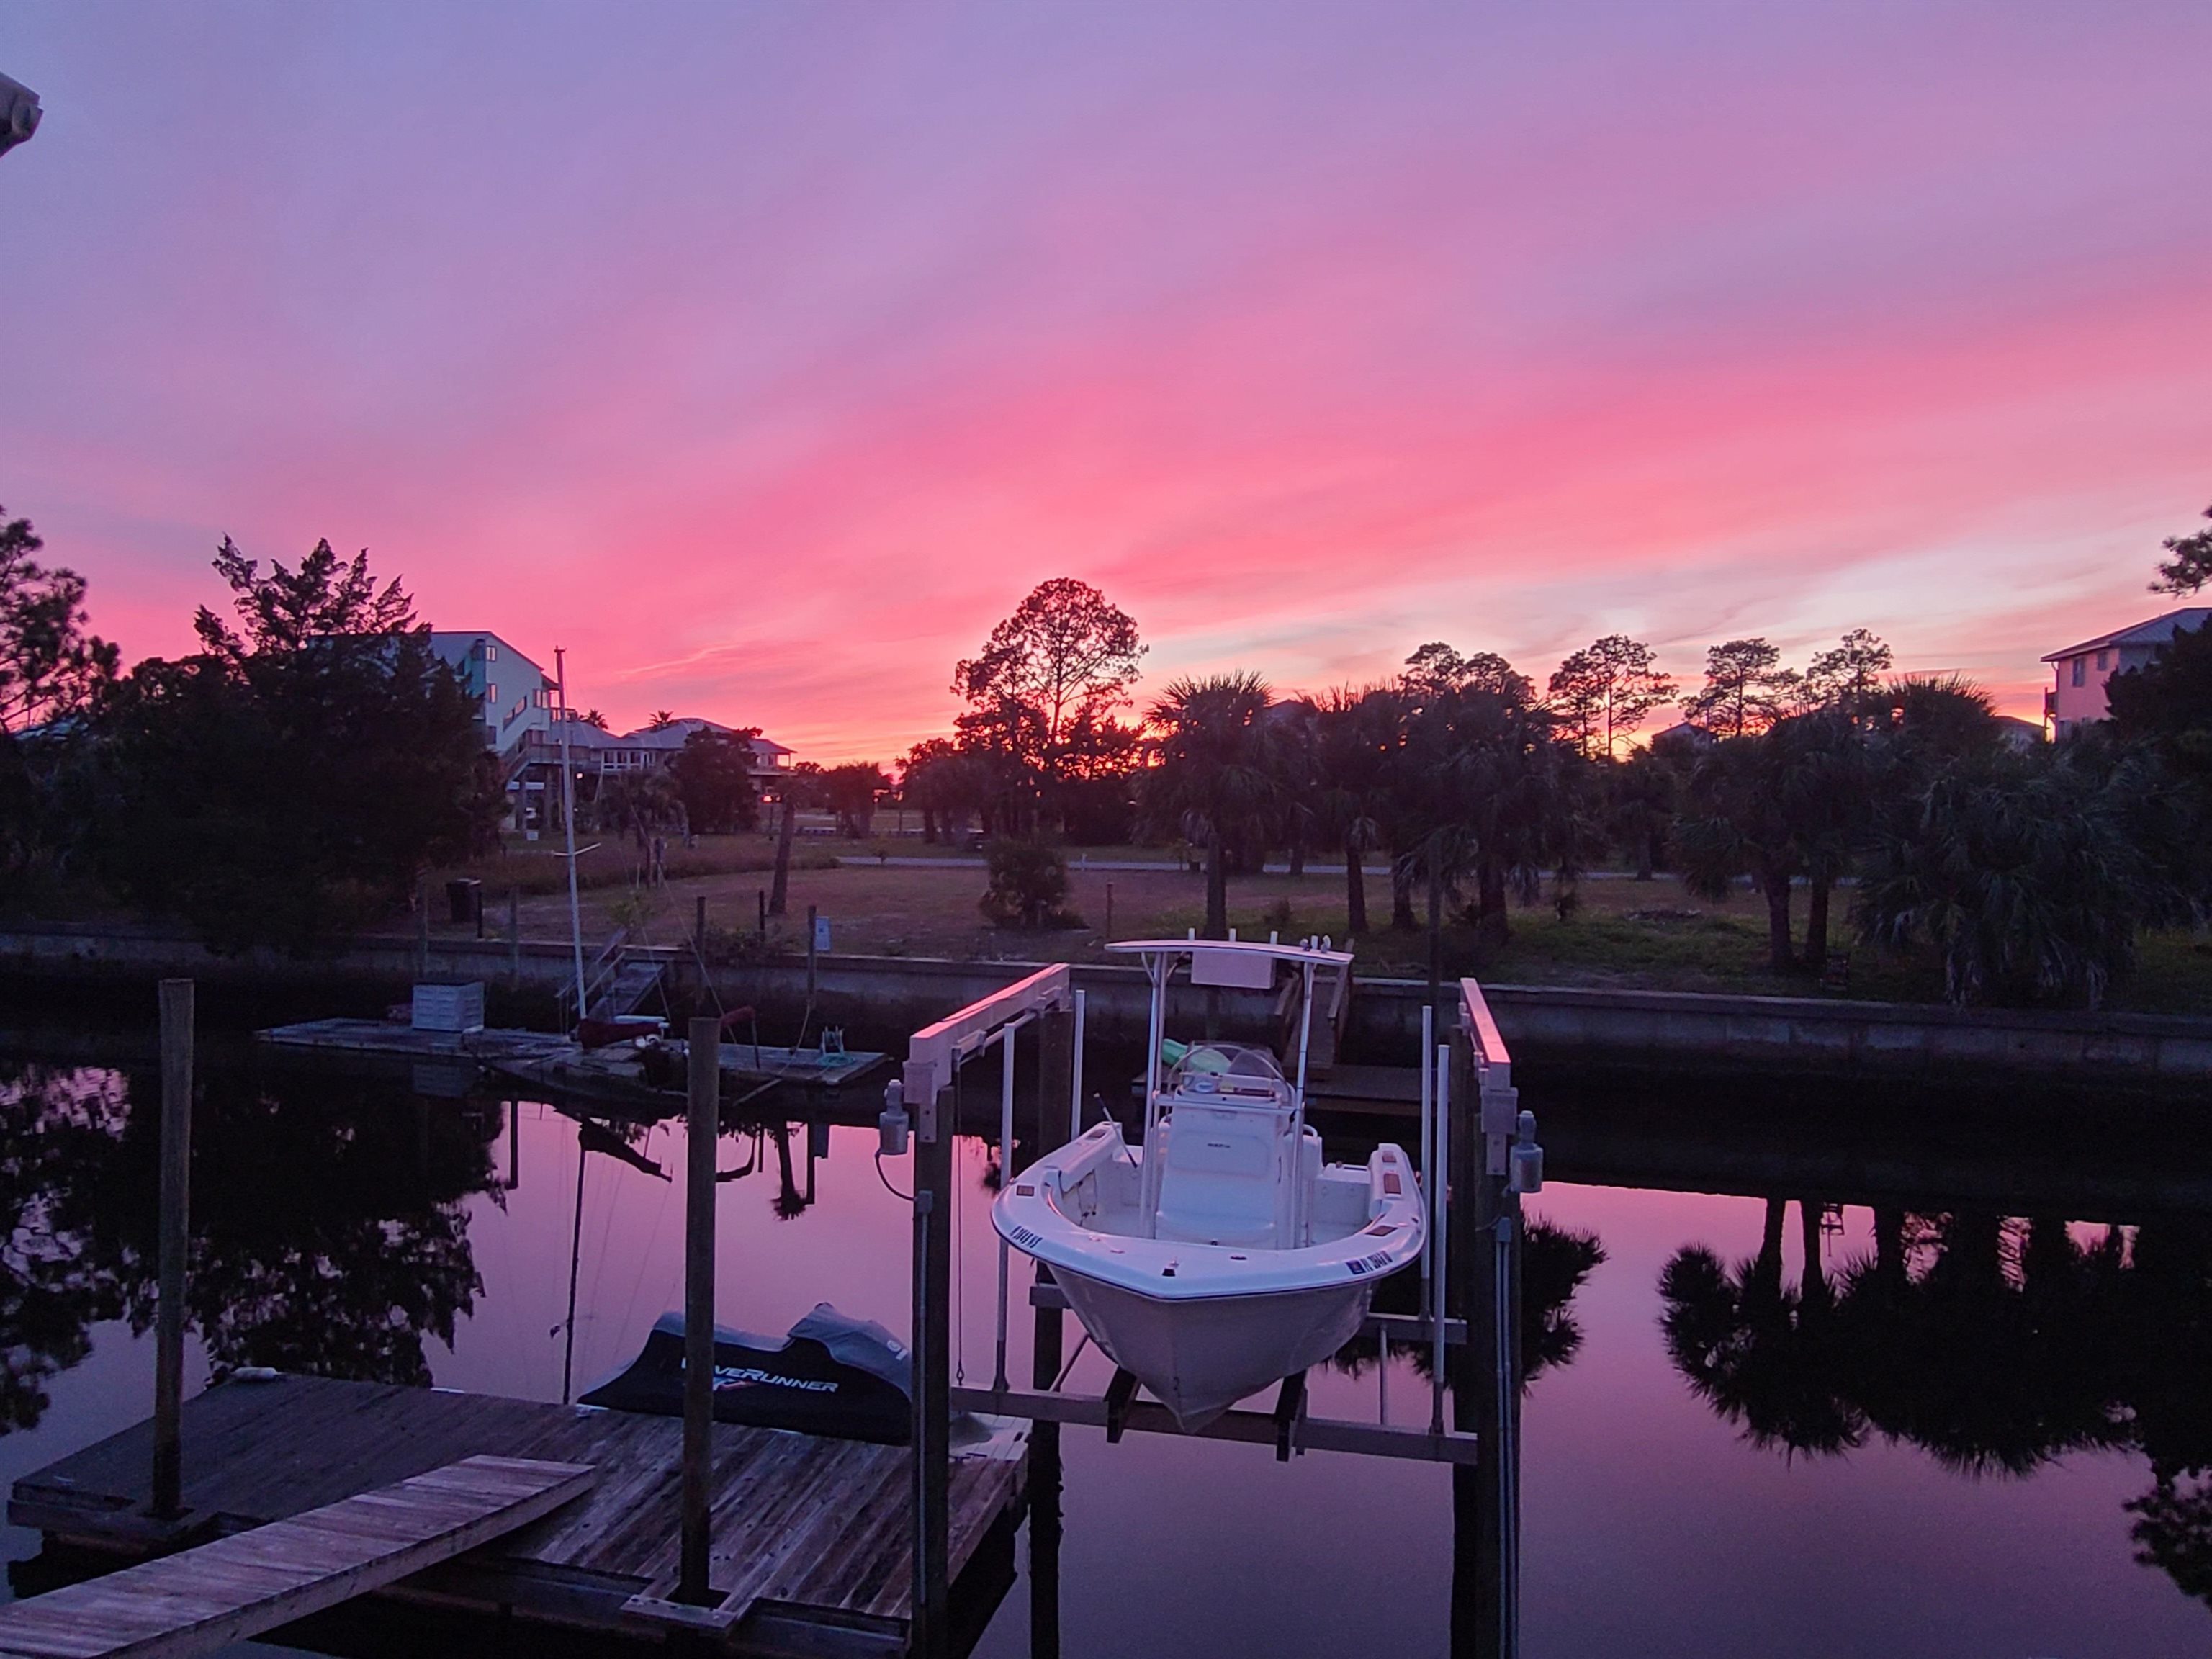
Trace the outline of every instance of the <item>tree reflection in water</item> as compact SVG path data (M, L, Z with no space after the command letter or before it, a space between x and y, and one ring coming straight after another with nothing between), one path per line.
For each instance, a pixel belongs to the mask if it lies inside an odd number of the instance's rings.
M1607 1255L1596 1235L1530 1218L1526 1223L1522 1246L1521 1320L1522 1387L1524 1392L1545 1369L1570 1363L1580 1348L1583 1334L1571 1314L1572 1297ZM1420 1274L1410 1269L1386 1279L1376 1287L1373 1304L1375 1312L1418 1316L1422 1314ZM1379 1361L1380 1341L1363 1334L1345 1344L1330 1359L1332 1368L1358 1377ZM1418 1372L1426 1377L1432 1370L1432 1349L1427 1343L1400 1344L1397 1352L1408 1352Z
M84 1176L118 1145L128 1110L122 1080L113 1073L13 1064L0 1071L0 1435L36 1426L49 1403L46 1380L82 1361L90 1350L89 1327L120 1316L124 1296L112 1267L96 1258L74 1218Z
M422 1385L431 1381L424 1336L451 1344L457 1319L471 1312L481 1285L467 1238L466 1200L481 1190L504 1202L490 1175L497 1117L453 1102L432 1106L387 1082L325 1074L281 1091L245 1073L204 1070L193 1120L191 1319L216 1367L259 1365L335 1376ZM159 1122L157 1080L102 1069L15 1066L0 1084L0 1207L8 1231L0 1249L0 1431L35 1426L47 1403L43 1381L86 1357L92 1324L121 1316L143 1334L155 1317Z
M2195 1219L2109 1227L2086 1244L2062 1218L1964 1211L1927 1215L1876 1209L1872 1257L1847 1262L1832 1287L1821 1261L1818 1205L1800 1200L1803 1262L1794 1290L1783 1282L1786 1200L1769 1199L1759 1252L1730 1268L1705 1245L1686 1246L1662 1270L1662 1328L1674 1363L1694 1390L1755 1444L1791 1455L1841 1455L1875 1435L1916 1446L1964 1474L2022 1476L2069 1451L2140 1449L2151 1462L2152 1491L2130 1504L2139 1559L2164 1569L2185 1592L2212 1603L2212 1228Z

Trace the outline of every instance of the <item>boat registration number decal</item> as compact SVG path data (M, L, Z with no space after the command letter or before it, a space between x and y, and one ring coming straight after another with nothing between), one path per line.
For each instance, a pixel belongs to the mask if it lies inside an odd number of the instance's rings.
M1385 1251L1361 1258L1354 1259L1346 1263L1349 1273L1354 1276L1362 1276L1387 1268L1390 1262L1390 1255Z
M1028 1251L1043 1242L1041 1236L1025 1228L1018 1225L1012 1229L1009 1240L1018 1248Z

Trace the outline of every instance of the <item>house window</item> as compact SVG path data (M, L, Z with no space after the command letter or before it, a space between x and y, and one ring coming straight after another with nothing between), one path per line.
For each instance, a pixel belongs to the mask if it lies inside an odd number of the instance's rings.
M497 660L497 648L495 645L487 643L484 647L484 658L487 662Z
M497 704L499 698L498 688L495 682L488 685L486 694L487 701L494 705Z
M2100 649L2096 654L2096 667L2099 672L2106 672L2109 665L2109 651Z
M2087 659L2085 656L2078 656L2071 659L2071 684L2075 687L2082 687L2086 682L2086 670Z

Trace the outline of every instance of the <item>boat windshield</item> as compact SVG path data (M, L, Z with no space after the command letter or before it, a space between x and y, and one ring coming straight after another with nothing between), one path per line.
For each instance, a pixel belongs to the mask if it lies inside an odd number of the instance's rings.
M1175 1061L1167 1080L1167 1091L1185 1096L1220 1096L1247 1100L1276 1100L1288 1103L1290 1087L1274 1056L1266 1049L1218 1043L1199 1043L1189 1048Z

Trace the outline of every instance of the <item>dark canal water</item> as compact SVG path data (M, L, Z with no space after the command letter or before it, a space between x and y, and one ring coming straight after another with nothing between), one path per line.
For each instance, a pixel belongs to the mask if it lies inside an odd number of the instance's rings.
M1539 1073L1523 1092L1545 1121L1556 1180L1535 1200L1527 1285L1545 1320L1525 1407L1523 1641L1528 1656L2002 1656L2134 1659L2212 1655L2212 1163L2166 1102L2137 1122L2059 1103L2024 1128L2002 1113L1937 1135L1929 1100L1878 1091L1803 1097L1763 1085L1546 1084ZM230 1061L204 1066L195 1172L194 1389L213 1364L260 1364L556 1400L621 1366L680 1295L681 1193L652 1169L681 1171L681 1127L591 1127L544 1104L416 1094L408 1080ZM1072 1657L1445 1652L1455 1546L1449 1476L1436 1468L1317 1453L1280 1467L1267 1449L1066 1433L1060 1650ZM0 1061L0 1483L143 1418L149 1405L155 1087L151 1066L54 1048ZM908 1212L878 1182L868 1130L774 1126L726 1136L719 1270L723 1322L778 1332L820 1300L905 1332ZM962 1328L969 1380L988 1380L995 1273L983 1145L961 1149ZM1427 1382L1402 1353L1381 1377L1371 1356L1316 1380L1315 1411L1425 1421ZM997 1659L1031 1653L1028 1538L1018 1579L978 1650ZM9 1528L0 1540L11 1563L37 1553L36 1535Z

